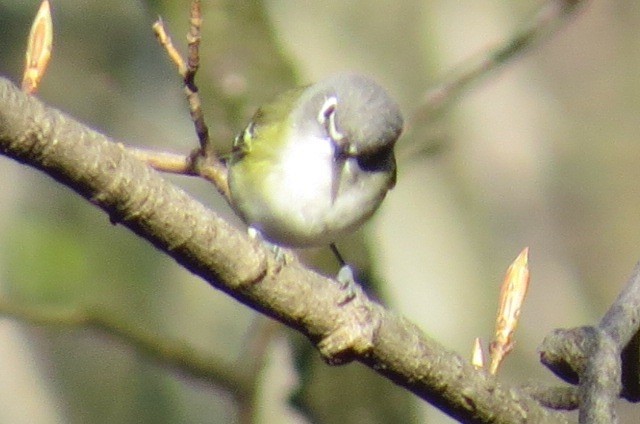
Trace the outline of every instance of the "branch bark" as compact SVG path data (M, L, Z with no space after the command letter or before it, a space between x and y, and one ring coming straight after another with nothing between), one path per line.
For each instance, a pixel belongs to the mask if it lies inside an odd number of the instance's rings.
M239 301L303 333L316 344L328 362L357 360L438 407L453 417L466 422L524 423L567 422L562 415L547 411L525 393L501 384L494 378L476 370L465 360L424 335L415 325L374 303L358 288L354 301L339 305L344 296L338 284L304 267L291 253L287 251L285 263L278 262L268 250L233 227L129 153L123 145L115 142L21 92L8 80L0 78L0 153L44 172L72 189L108 214L111 221L125 226L216 288L228 293Z
M638 373L640 310L640 263L638 263L627 283L598 325L556 330L546 337L539 349L542 362L555 373L569 383L579 384L580 410L580 423L616 423L615 401L621 396L632 402L639 402L639 382Z

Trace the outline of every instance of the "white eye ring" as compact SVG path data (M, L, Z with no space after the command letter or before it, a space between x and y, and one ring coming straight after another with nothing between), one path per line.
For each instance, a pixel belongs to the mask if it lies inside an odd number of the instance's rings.
M330 137L336 142L342 141L345 137L342 133L337 130L335 123L335 115L338 102L336 96L332 96L327 98L321 107L317 117L318 122L325 127Z

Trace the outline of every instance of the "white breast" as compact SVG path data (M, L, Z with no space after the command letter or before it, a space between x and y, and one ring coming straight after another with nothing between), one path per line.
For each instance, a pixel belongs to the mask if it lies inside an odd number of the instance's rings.
M355 159L349 159L337 165L334 155L334 148L329 139L309 137L290 144L284 151L280 162L266 178L271 189L270 200L270 216L261 218L261 229L269 239L277 243L298 246L306 246L327 245L341 235L356 228L376 210L389 188L389 176L382 173L363 172L358 166Z
M273 188L271 195L274 203L273 207L283 215L290 215L290 219L300 225L313 226L324 220L327 214L332 207L332 188L334 172L334 148L328 139L313 137L306 137L304 141L298 140L294 143L290 143L283 153L279 164L267 178L269 182L268 186Z

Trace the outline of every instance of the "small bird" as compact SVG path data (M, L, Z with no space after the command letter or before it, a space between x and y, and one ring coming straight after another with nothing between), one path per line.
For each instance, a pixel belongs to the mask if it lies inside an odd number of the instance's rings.
M267 241L280 246L299 248L333 245L337 238L355 230L373 214L396 181L395 143L402 131L403 119L398 105L375 81L357 74L338 74L315 84L286 92L258 110L244 130L236 137L228 164L228 176L232 207L248 225L259 232Z

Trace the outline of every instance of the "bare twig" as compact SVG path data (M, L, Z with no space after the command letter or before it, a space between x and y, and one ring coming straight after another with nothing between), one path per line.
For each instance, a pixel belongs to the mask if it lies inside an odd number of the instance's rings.
M200 149L203 155L208 156L215 156L215 152L212 147L210 141L208 128L205 122L197 87L194 80L200 64L199 49L201 38L201 28L202 22L201 5L199 0L194 0L191 2L190 15L190 28L187 36L188 46L187 70L184 76L185 91L189 102L191 118L194 123L196 131L200 144Z
M632 401L637 401L638 371L638 364L621 364L623 352L639 331L640 323L640 262L635 268L627 284L611 307L604 316L597 327L582 327L565 330L556 330L546 337L540 348L541 361L559 376L572 384L580 384L580 412L583 422L612 422L614 418L613 403L620 394ZM636 361L638 357L637 353L625 358ZM629 388L621 387L622 380L631 385ZM624 371L632 375L620 375Z
M187 67L183 58L173 44L172 40L165 29L163 20L160 18L153 24L152 28L158 41L165 50L171 61L176 65L178 72L183 78L187 73Z
M470 88L491 73L497 70L518 56L550 35L575 14L578 7L585 3L585 0L548 0L532 19L528 20L525 26L521 28L503 43L492 49L462 63L448 73L446 79L425 94L422 105L413 114L408 127L410 128L429 123L438 118L445 109L462 94L468 92Z
M550 387L538 384L530 383L520 387L520 389L535 399L542 405L548 408L559 410L565 410L569 411L579 409L579 396L577 388L572 386L562 386Z
M587 358L586 365L580 376L579 397L580 397L579 424L617 424L615 405L621 390L621 366L620 349L610 335L602 329L594 327L587 327L584 348L584 352Z
M187 36L188 47L187 76L191 75L192 78L196 73L199 67L200 61L199 52L199 48L201 40L201 31L202 19L201 2L198 0L193 0L191 3L189 20L190 26L189 32Z
M189 157L184 155L166 152L148 150L146 149L121 146L124 148L133 156L146 163L155 169L162 172L187 175L195 175Z
M629 343L634 335L638 332L640 324L640 261L635 267L630 278L625 286L618 296L614 303L605 314L599 324L599 327L607 333L614 341L620 350Z
M192 0L190 11L190 29L187 37L188 41L188 58L186 62L174 45L161 19L157 20L152 27L160 44L164 47L170 59L176 66L179 74L183 81L185 94L189 105L189 111L199 142L200 147L194 150L188 158L188 170L184 170L186 174L199 175L212 182L220 193L229 201L229 191L227 179L227 169L225 164L217 155L210 140L208 127L205 122L202 104L195 81L195 76L199 66L199 48L201 37L200 29L202 22L200 0ZM162 154L155 155L151 152L145 152L146 157L150 159L150 164L156 166L158 170L175 169L175 162L166 165L162 162L164 158Z
M447 72L443 80L434 87L428 90L423 97L421 106L417 107L406 124L405 139L425 139L421 137L414 137L416 131L423 127L435 124L449 107L472 87L550 36L572 18L587 0L547 0L540 10L509 38L495 47L468 59ZM400 162L435 154L441 151L443 147L442 139L444 138L440 129L429 127L431 134L424 142L401 145L397 155Z
M222 358L201 354L182 341L173 341L164 336L160 337L139 327L132 325L129 321L116 318L113 312L94 308L58 309L50 309L40 306L33 306L19 305L6 299L0 299L0 315L20 320L33 325L61 327L84 328L91 328L102 332L114 337L163 364L191 376L204 379L227 390L232 396L243 397L251 390L248 376L242 373L242 369L225 362Z

